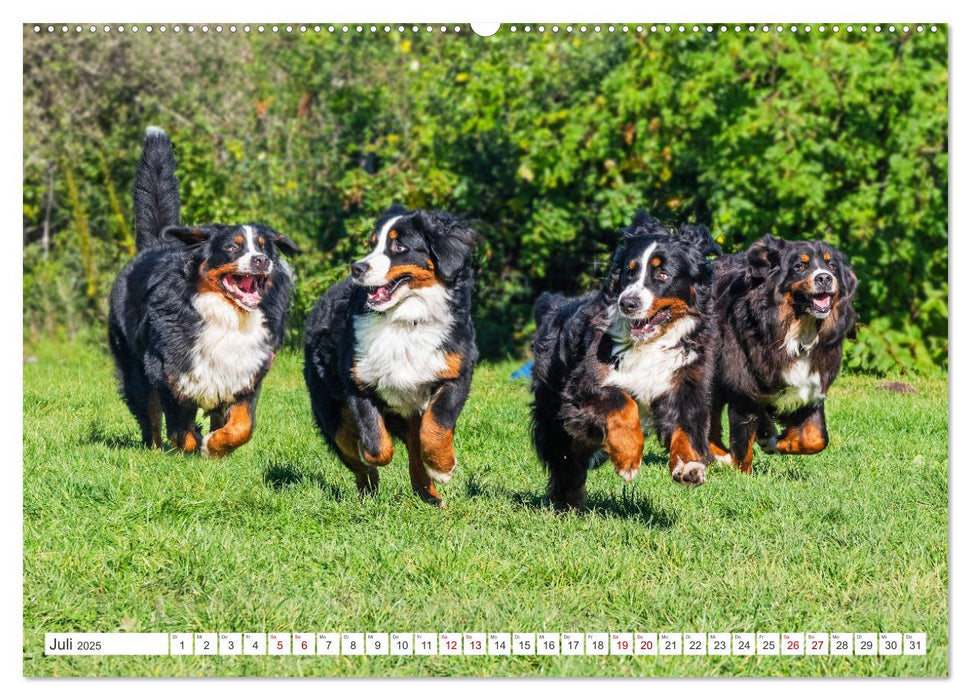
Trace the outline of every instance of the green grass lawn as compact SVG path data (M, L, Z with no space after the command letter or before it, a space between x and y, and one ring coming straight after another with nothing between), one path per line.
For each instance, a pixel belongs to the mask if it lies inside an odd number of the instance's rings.
M917 394L889 394L873 379L843 375L827 400L831 440L829 450L812 458L756 456L755 475L745 477L724 466L710 469L708 485L691 491L671 481L657 441L650 439L645 468L627 488L609 467L592 472L587 483L591 513L556 514L544 500L545 478L529 444L528 385L507 379L514 364L481 365L457 432L458 469L443 490L447 505L443 512L422 504L410 491L403 445L383 472L380 495L359 501L351 477L316 435L297 354L281 355L264 384L254 440L222 462L139 448L136 425L117 395L109 357L91 346L51 343L30 349L39 359L24 366L24 673L42 676L117 675L553 675L639 676L660 675L947 675L948 504L947 379L912 380ZM925 631L930 653L923 657L44 657L43 632L360 631L547 631Z

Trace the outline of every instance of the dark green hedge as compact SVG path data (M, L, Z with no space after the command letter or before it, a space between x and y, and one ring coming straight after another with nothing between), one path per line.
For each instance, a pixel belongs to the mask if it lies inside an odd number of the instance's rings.
M692 33L500 33L493 37L429 33L244 35L185 34L37 35L25 29L25 132L24 136L25 332L30 333L101 331L107 285L130 252L130 185L145 125L163 125L177 143L186 220L262 220L290 234L310 252L295 262L300 278L290 336L297 341L312 301L361 253L372 218L391 203L448 209L474 222L484 237L477 308L480 345L487 356L524 353L531 329L531 302L541 290L581 291L592 287L603 271L618 230L640 206L664 219L708 222L727 251L736 251L766 232L793 238L823 238L847 252L860 278L860 333L847 352L849 366L874 371L926 370L947 364L947 164L948 90L946 30L904 33L900 24L894 33L832 31ZM45 218L51 241L45 256L42 243Z

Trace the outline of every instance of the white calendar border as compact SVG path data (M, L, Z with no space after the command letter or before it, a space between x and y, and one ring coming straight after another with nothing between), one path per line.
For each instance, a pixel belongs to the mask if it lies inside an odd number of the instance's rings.
M88 1L80 11L76 2L48 0L43 9L16 5L17 23L40 19L91 20L118 19L137 22L182 21L211 21L215 19L304 19L322 14L329 21L381 21L407 13L416 19L525 21L632 20L648 14L651 21L707 20L744 21L757 17L794 21L830 21L857 22L863 17L909 18L916 14L953 23L956 12L948 1L926 0L916 8L912 3L892 0L864 5L828 0L789 6L781 14L777 2L742 0L726 11L724 3L702 0L689 5L656 3L646 6L627 0L599 0L594 4L563 0L543 6L508 0L465 6L441 0L410 4L407 10L390 0L312 8L293 0L247 7L223 2L202 4L177 0L155 4ZM170 683L147 683L142 679L110 678L61 679L51 683L22 678L23 640L22 603L22 482L13 477L14 486L3 491L6 539L3 546L9 562L2 579L2 592L8 604L0 607L5 630L20 629L22 634L0 635L2 676L32 698L64 700L65 690L81 685L100 698L170 699L174 689ZM419 698L442 689L437 679L412 679L406 682L359 679L331 679L327 691L386 692L391 683L403 698ZM209 695L225 692L236 698L262 697L269 691L295 688L281 680L265 679L259 684L238 684L233 677L203 680L185 679L175 691L182 693L188 685ZM951 286L951 347L958 351L968 347L971 330L971 286L956 275ZM891 680L876 680L883 698L912 700L915 694L931 689L938 700L956 696L957 683L923 679L894 684ZM20 28L7 21L7 40L0 46L6 95L20 89L21 74L17 62L22 59ZM971 416L971 382L961 361L950 368L952 425L964 425ZM744 678L718 684L718 694L727 698L778 698L779 684ZM3 396L5 414L16 418L0 425L0 435L22 461L22 398L9 391ZM963 659L968 646L962 633L971 627L966 604L948 609L949 659ZM20 187L22 160L14 157L3 164L7 211L17 211L22 205ZM577 685L572 679L551 679L561 697L589 698L591 691L617 689L611 681L594 679ZM949 581L968 581L968 542L949 538ZM496 685L473 679L453 679L448 691L462 694L463 700L495 699ZM954 35L950 64L954 77L971 75L968 49L965 22ZM711 689L712 680L655 678L651 689L680 694L687 685ZM954 123L955 113L970 114L967 84L953 81L949 89L952 113L950 123ZM968 183L965 159L949 157L951 192L961 192ZM787 697L818 700L819 683L783 682ZM967 231L971 226L960 197L953 198L949 212L951 231ZM532 680L508 679L501 692L515 696L534 696L537 687ZM967 476L954 469L948 486L951 503L961 503L967 491ZM21 347L12 342L1 345L6 366L19 378ZM949 243L949 259L964 260L971 251L971 241L954 234ZM22 144L22 111L14 110L3 139ZM2 277L6 299L20 299L23 291L19 274ZM859 693L861 683L854 679L833 679L822 689L827 693L840 690ZM951 533L966 531L971 515L959 506L951 514ZM0 306L7 327L19 328L17 303ZM963 138L949 141L951 154L966 154ZM949 670L952 678L967 676L953 664Z

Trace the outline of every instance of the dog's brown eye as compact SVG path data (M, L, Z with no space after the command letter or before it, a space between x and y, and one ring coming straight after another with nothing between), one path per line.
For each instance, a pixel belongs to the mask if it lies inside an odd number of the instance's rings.
M400 254L406 252L407 248L405 247L396 240L392 240L390 247L391 252L395 254Z
M654 274L655 280L660 281L664 281L669 277L666 273L660 270L656 270Z
M230 253L234 253L238 251L239 249L237 245L231 244L227 246L226 247L226 251Z
M806 265L800 262L801 263L796 263L794 266L794 270L798 272L802 272L806 269Z
M830 260L828 263L828 267L831 269L835 270L836 269L836 265L834 261Z

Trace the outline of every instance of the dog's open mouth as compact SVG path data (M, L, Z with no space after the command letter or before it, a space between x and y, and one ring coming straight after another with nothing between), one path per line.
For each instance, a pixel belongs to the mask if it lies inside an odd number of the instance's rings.
M369 306L376 307L381 306L389 302L392 298L395 292L403 286L411 277L411 275L405 274L396 278L383 286L367 288L367 302Z
M832 307L833 297L831 293L821 293L819 294L814 294L809 297L810 301L810 311L815 315L825 316L829 313Z
M667 323L672 319L673 315L672 311L670 307L665 307L650 317L635 319L631 320L631 337L635 339L641 339L646 338L652 335L661 327Z
M224 275L221 280L222 285L229 296L241 306L251 310L257 308L262 299L268 278L266 275L238 273Z

